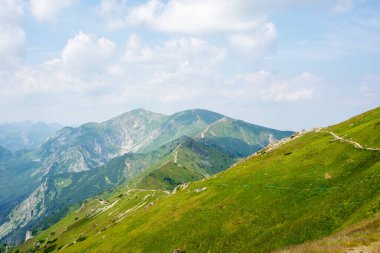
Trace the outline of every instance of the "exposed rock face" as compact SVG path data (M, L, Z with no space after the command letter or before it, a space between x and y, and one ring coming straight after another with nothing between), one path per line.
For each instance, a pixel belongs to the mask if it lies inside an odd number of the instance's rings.
M9 221L5 223L0 226L0 238L6 235L14 229L17 228L22 228L28 224L31 220L39 218L43 214L45 210L45 194L47 187L47 181L43 182L32 194L19 205L14 209L12 211L9 216Z
M32 233L32 232L28 230L26 233L25 238L25 242L32 238L33 238Z

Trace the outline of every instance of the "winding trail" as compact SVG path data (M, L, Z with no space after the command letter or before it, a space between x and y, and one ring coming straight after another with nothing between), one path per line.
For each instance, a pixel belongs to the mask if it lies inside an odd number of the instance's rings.
M201 133L201 138L204 139L205 137L206 132L208 131L210 127L215 125L220 122L227 120L227 117L224 117L208 125L205 130Z
M174 163L176 163L177 165L178 157L178 150L181 145L180 143L175 149L173 153L174 159Z
M374 148L362 147L364 146L354 141L346 139L332 132L328 131L323 131L327 133L328 133L334 137L335 139L336 140L337 140L349 143L350 144L357 148L365 150L378 151L380 151L380 148Z
M172 194L168 191L162 190L148 189L132 188L134 189L130 189L127 191L127 195L128 195L132 192L136 191L143 192L161 192L169 195Z

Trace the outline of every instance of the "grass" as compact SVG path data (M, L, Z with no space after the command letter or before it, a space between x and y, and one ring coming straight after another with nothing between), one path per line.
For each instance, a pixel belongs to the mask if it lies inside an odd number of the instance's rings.
M348 139L356 140L360 140L362 145L366 147L380 148L380 136L378 133L380 126L380 108L376 108L366 113L361 114L346 121L340 124L330 127L330 129L339 135L343 136Z
M159 168L149 173L148 175L144 176L138 184L138 188L150 189L154 189L173 190L177 186L186 182L194 181L203 178L203 176L195 171L182 166L180 166L171 161L163 165Z
M237 161L236 158L188 137L182 137L180 141L173 146L170 152L157 163L147 169L133 180L129 182L129 186L136 188L153 189L172 190L177 186L186 182L190 182L204 178L217 173L226 169Z
M330 134L323 132L310 132L270 152L263 152L213 177L192 183L186 188L170 196L160 192L129 192L122 188L108 199L108 203L114 203L124 191L119 201L112 207L100 214L91 216L99 208L94 200L90 201L76 214L69 215L63 220L19 248L22 252L31 248L37 240L43 239L47 240L50 233L54 231L57 238L57 245L69 245L81 235L86 236L86 240L61 249L62 252L172 252L177 249L187 252L267 252L325 237L351 227L357 223L375 216L380 210L380 152L355 148L351 143L335 141ZM378 146L379 127L376 122L379 117L380 108L359 117L360 125L353 120L328 128L327 131L338 131L340 136L348 135L356 141L364 144ZM114 222L124 213L129 210L128 215L119 222ZM81 215L84 219L75 220L75 215Z
M317 241L309 242L299 245L290 247L277 251L277 253L323 253L333 253L344 252L355 249L359 251L366 252L380 252L380 213L373 218L362 221L345 229L344 230Z

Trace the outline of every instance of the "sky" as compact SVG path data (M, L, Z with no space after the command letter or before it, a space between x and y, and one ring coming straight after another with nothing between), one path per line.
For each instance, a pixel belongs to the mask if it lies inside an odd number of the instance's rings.
M171 114L185 109L202 108L256 124L279 129L297 130L333 124L380 105L380 0L147 0L0 0L0 121L21 121L25 120L55 122L67 125L76 125L87 122L101 122L135 108L142 108L164 114Z

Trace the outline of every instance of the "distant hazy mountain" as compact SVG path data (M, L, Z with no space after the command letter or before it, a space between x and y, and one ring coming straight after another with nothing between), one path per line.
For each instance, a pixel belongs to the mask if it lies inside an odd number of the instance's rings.
M0 144L10 150L14 151L22 149L31 149L37 147L46 141L51 135L62 127L61 125L57 124L51 124L40 122L34 123L30 121L23 122L6 122L0 123Z
M189 110L168 116L139 109L128 112L103 123L88 123L76 128L66 127L58 131L39 147L30 151L12 152L0 149L0 157L5 157L0 168L6 176L0 179L0 207L3 206L0 222L0 237L10 242L21 242L27 229L42 228L58 219L67 211L67 207L129 180L139 187L147 187L151 184L167 191L184 182L196 180L224 170L239 159L260 150L272 141L289 136L294 132L270 129L227 117L217 113L205 110Z

